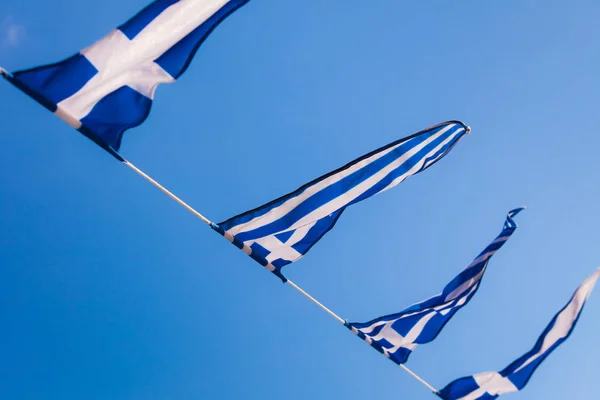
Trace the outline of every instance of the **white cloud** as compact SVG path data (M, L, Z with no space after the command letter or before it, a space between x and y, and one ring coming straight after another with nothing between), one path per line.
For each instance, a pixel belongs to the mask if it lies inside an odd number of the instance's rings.
M1 42L3 46L14 47L18 46L21 43L25 36L25 27L22 25L15 22L13 17L9 15L3 19L0 25Z

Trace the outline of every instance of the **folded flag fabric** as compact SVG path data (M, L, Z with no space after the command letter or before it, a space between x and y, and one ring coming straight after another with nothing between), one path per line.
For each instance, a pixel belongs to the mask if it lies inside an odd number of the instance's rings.
M409 356L419 344L424 344L433 341L456 312L468 303L478 290L480 283L491 257L502 247L518 227L512 218L525 208L517 208L509 212L501 232L471 263L445 287L441 293L429 299L414 305L398 313L381 317L365 323L345 323L349 329L395 363L400 364L407 362Z
M216 26L231 13L250 0L156 0L132 18L98 42L64 61L4 75L9 81L113 155L122 161L118 153L124 131L142 123L148 116L156 88L161 83L174 82L187 68L197 49Z
M280 275L280 268L299 259L334 226L337 220L347 207L391 188L413 175L425 170L445 156L470 129L461 122L451 121L439 124L387 145L355 160L337 170L327 174L274 201L213 226L219 232L264 266Z
M536 369L550 353L566 340L572 332L584 307L585 303L600 275L600 267L593 275L586 279L576 291L569 302L552 320L540 337L533 348L500 372L488 372L458 379L452 382L439 392L439 396L447 400L488 400L495 399L502 394L519 391L524 388Z

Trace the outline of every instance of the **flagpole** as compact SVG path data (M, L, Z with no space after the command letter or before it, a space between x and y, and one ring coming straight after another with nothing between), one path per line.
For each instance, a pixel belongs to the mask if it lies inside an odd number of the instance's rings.
M123 160L123 165L124 164L178 203L209 226L211 227L215 224L178 197L155 180L127 160ZM345 325L346 321L332 311L289 279L285 282L322 309L340 323ZM399 364L401 368L435 394L439 396L439 392L432 386L419 376L403 364Z
M181 205L193 214L200 219L206 224L210 226L212 222L189 205L171 192L159 183L145 173L127 160L126 159L123 163L152 184L164 193Z
M439 397L440 395L438 391L432 386L427 382L411 370L403 364L399 364L400 367L418 381L425 386L436 395Z
M345 325L346 321L340 317L313 297L298 286L295 283L288 279L287 283L303 295L314 303L321 308L339 322Z

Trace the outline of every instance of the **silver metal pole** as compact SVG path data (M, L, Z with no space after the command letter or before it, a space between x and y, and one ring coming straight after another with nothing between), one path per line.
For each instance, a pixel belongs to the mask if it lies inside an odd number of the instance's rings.
M181 205L205 223L210 226L211 225L211 221L197 211L167 189L152 178L139 169L134 165L128 161L122 162L141 176Z
M189 205L152 178L128 161L124 161L123 163L170 197L208 225L212 227L212 222ZM326 312L340 323L345 325L345 320L340 317L313 297L289 279L285 282L288 284L304 296ZM438 394L438 391L407 367L400 363L400 367L425 386L435 394Z
M439 395L439 392L433 387L423 379L403 364L400 364L400 367L405 371L410 374L410 375L421 383L434 393L434 394Z
M339 322L345 325L345 321L340 317L313 297L298 286L295 283L288 279L287 282L289 284L299 292L318 306L334 318Z

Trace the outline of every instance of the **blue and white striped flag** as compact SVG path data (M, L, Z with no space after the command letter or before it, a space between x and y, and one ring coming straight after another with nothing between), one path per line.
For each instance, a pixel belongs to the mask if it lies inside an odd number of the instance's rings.
M478 290L480 283L491 257L503 246L517 228L516 224L512 218L524 208L518 208L509 212L501 232L466 268L447 285L441 293L429 299L410 307L399 313L381 317L366 323L346 323L347 327L353 332L391 360L398 364L404 364L412 352L418 345L428 343L434 340L446 324L458 310L465 306Z
M282 197L267 204L239 215L212 227L261 264L285 280L279 271L282 267L299 259L334 226L346 207L396 186L407 178L426 169L444 157L463 136L469 132L469 128L460 122L452 121L439 124L385 146L355 160L341 168L323 176Z
M160 84L174 82L187 68L199 46L221 21L250 0L156 0L127 22L111 32L108 36L64 61L14 73L2 73L8 80L117 158L122 160L118 153L124 131L142 123L149 114L156 87Z
M500 372L488 372L458 379L447 385L439 394L444 400L492 400L506 393L517 392L524 388L536 369L550 353L566 340L572 332L584 307L586 301L600 275L600 268L593 275L586 279L576 291L569 302L552 320L540 337L533 348Z

